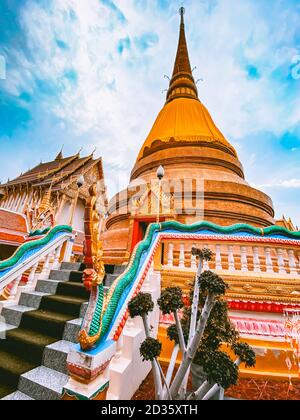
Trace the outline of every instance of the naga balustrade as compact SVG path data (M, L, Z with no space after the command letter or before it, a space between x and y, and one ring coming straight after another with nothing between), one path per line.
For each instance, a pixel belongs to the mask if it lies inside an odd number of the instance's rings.
M225 227L208 222L201 222L191 225L183 225L177 222L170 221L159 224L150 225L144 240L137 245L126 270L114 283L110 289L103 305L103 299L102 283L95 287L91 294L90 303L82 328L82 342L83 350L100 346L109 338L117 341L128 317L127 305L130 299L137 293L144 281L153 261L155 271L196 271L196 260L191 254L190 250L192 246L211 248L215 254L213 261L204 263L203 270L211 269L224 274L237 274L241 277L245 277L251 273L262 282L267 278L267 282L272 283L272 278L279 278L296 288L292 292L295 297L300 294L300 270L299 263L300 241L300 231L292 232L277 226L273 226L263 229L244 224ZM299 281L293 281L299 277Z
M172 241L164 241L164 247L166 250L163 257L163 266L167 269L196 271L197 265L195 256L191 255L191 247L196 246L199 248L209 248L214 254L214 259L210 262L205 262L204 269L231 273L234 272L240 272L245 274L250 272L257 273L263 273L293 276L300 277L300 244L296 243L278 243L278 245L266 238L265 243L259 242L255 243L252 237L249 244L249 238L243 240L240 238L236 240L240 243L224 241L223 243L213 237L202 239L201 236L193 242L188 239L184 243L179 235Z
M150 277L164 280L164 274L169 272L172 285L177 285L174 279L177 273L183 273L183 277L193 279L197 263L190 253L192 245L210 248L215 254L214 261L204 265L203 269L212 269L232 276L239 275L239 283L247 288L245 295L251 288L251 279L243 283L243 277L251 275L261 283L265 282L264 277L268 277L265 288L273 284L273 279L278 277L290 287L291 294L300 292L300 270L299 263L300 241L300 232L292 232L277 226L262 229L243 224L226 227L219 226L208 222L200 222L193 225L183 225L177 222L172 221L149 225L145 238L135 248L125 272L116 279L106 296L103 292L103 284L95 282L91 292L89 305L83 322L78 344L68 356L68 367L71 378L64 392L75 397L79 386L76 381L87 384L94 383L94 394L98 383L98 391L107 388L108 381L106 372L115 355L120 352L122 333L128 319L128 303L141 289ZM129 374L134 375L133 371Z
M64 261L69 261L71 253L73 239L72 228L68 226L57 226L49 231L47 235L29 241L21 245L10 258L4 261L0 261L0 295L3 294L7 299L8 303L13 302L18 302L21 293L24 289L29 290L34 290L36 285L37 277L41 279L48 279L51 269L59 269L62 253ZM26 274L26 286L22 286ZM4 306L6 301L2 302Z

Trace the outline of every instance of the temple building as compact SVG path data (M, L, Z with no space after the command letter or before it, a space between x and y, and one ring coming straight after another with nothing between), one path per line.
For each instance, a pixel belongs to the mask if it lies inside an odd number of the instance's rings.
M83 249L84 211L85 201L88 195L88 191L91 185L96 182L99 186L99 199L103 200L103 208L105 208L106 198L106 191L104 183L103 167L101 158L94 159L93 154L83 157L78 154L64 158L62 150L53 161L42 163L13 180L9 180L4 184L0 184L0 249L6 247L5 257L18 246L31 231L57 225L71 225L76 233L76 240L74 248L74 254L82 255ZM78 187L78 181L81 177L83 182ZM105 211L102 210L104 221Z
M108 231L105 237L105 258L108 263L120 263L128 261L129 256L136 243L141 240L148 224L156 220L157 208L157 184L155 184L157 167L163 165L165 173L162 189L166 188L165 201L169 200L170 204L167 211L162 208L161 220L176 220L185 224L191 224L200 220L210 221L223 226L239 223L247 223L261 228L275 224L272 199L264 193L250 186L245 179L243 168L235 149L218 129L208 111L199 98L198 90L192 73L185 33L184 16L182 12L178 48L173 71L165 103L139 153L131 174L130 185L127 190L119 193L110 203L108 220L106 224ZM151 193L152 201L148 206L147 214L134 206L142 207L145 184Z

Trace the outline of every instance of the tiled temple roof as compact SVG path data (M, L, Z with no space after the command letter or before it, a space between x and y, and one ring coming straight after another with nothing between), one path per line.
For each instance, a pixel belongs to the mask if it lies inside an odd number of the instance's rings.
M59 159L58 157L53 161L45 163L41 163L32 169L21 175L15 179L1 185L1 189L25 186L42 187L46 187L52 184L53 190L59 190L63 187L75 181L80 175L88 170L95 165L99 165L100 174L103 178L102 163L102 158L93 159L93 154L86 157L82 157L78 154L76 155Z

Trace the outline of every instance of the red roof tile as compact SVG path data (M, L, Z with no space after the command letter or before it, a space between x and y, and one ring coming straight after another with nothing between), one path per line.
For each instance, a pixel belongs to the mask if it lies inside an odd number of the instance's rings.
M28 227L27 223L26 218L24 215L3 209L0 209L0 231L3 232L9 232L27 234L28 232Z
M28 227L25 216L21 214L12 212L4 209L0 209L0 243L7 243L17 245L22 244L25 240L25 239L28 234Z

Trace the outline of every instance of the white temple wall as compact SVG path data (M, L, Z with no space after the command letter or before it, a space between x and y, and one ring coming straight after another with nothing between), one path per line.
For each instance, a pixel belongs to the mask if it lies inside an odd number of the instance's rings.
M71 206L70 202L66 202L62 209L60 214L59 214L57 219L56 222L57 225L68 225L70 220L71 210Z
M73 226L74 230L82 232L84 232L84 214L85 208L83 202L80 200L78 200L78 201L75 212Z
M83 202L79 199L75 210L73 225L74 230L83 232L84 230L84 212L85 208ZM56 220L56 224L63 225L68 225L70 222L71 215L73 207L74 206L70 202L66 202Z

